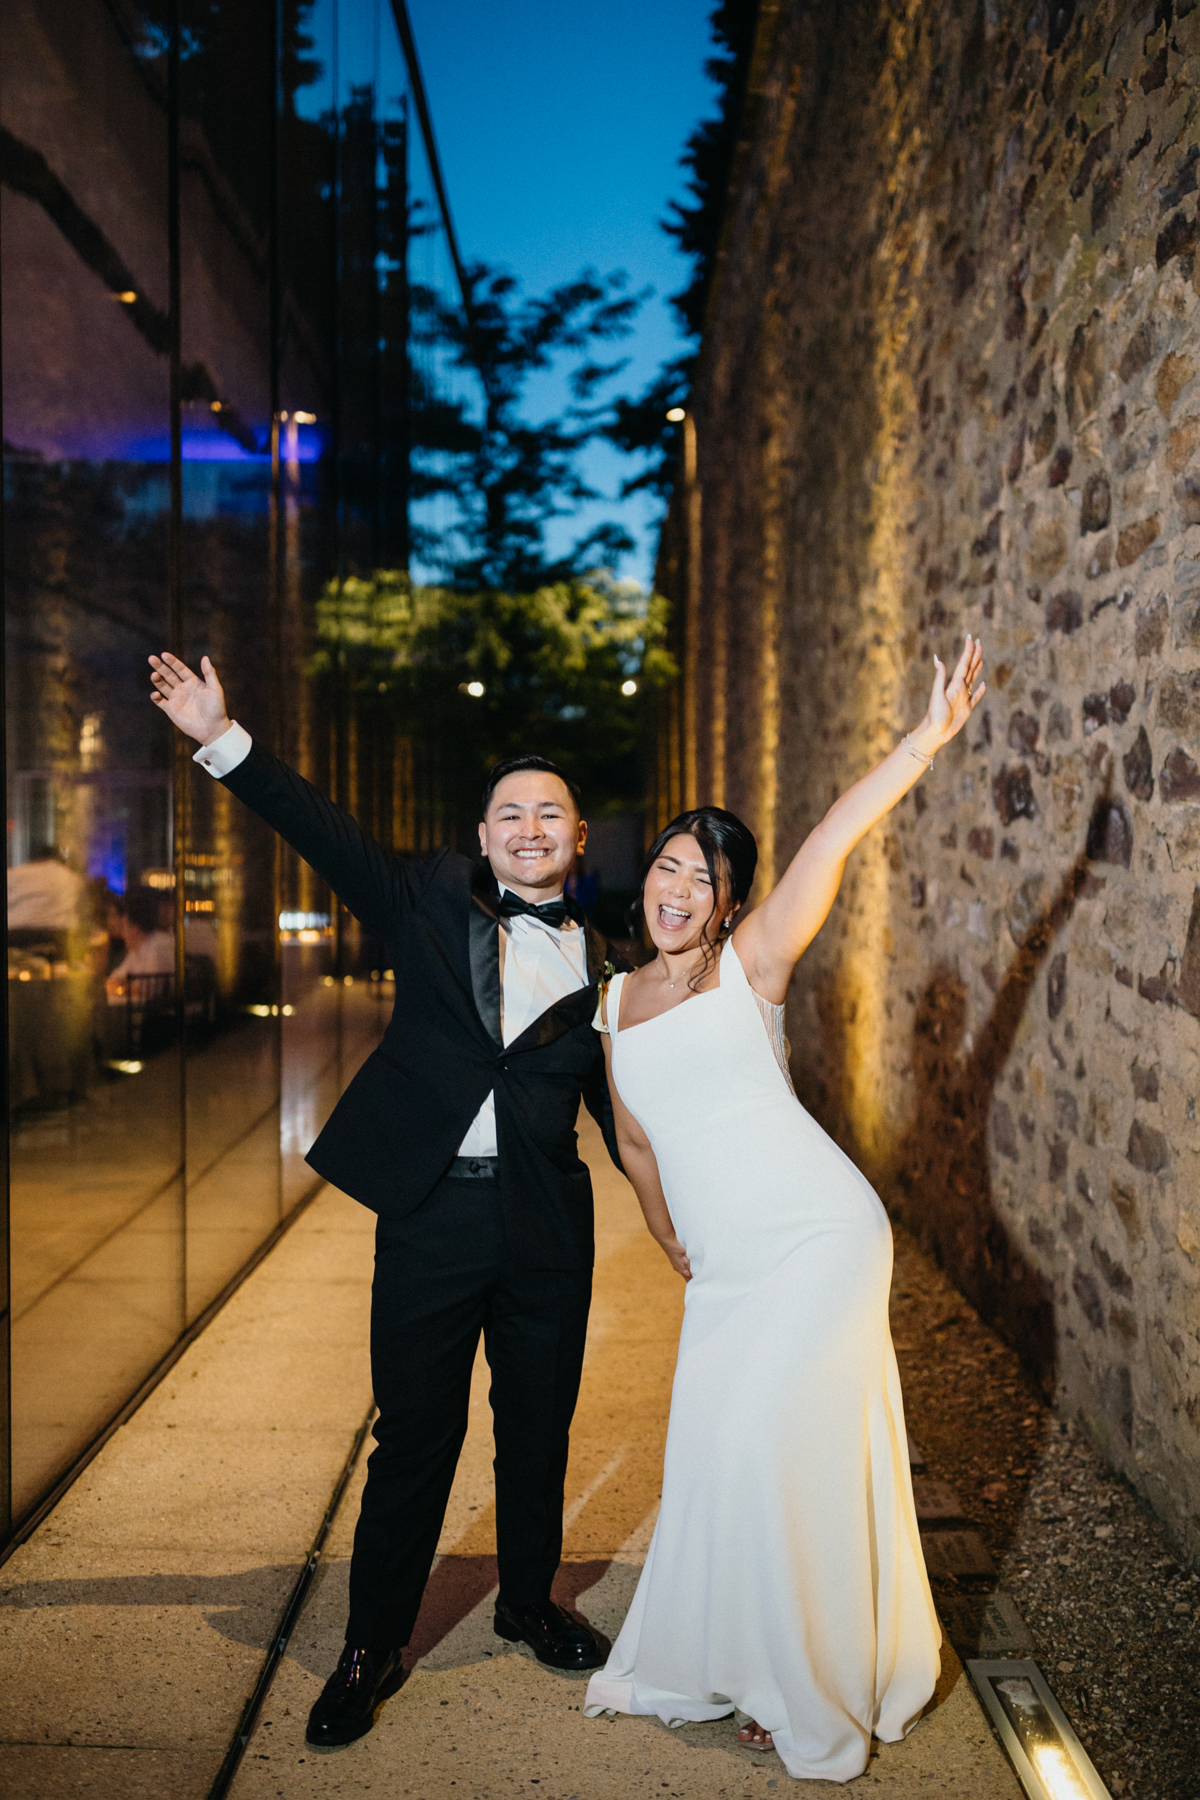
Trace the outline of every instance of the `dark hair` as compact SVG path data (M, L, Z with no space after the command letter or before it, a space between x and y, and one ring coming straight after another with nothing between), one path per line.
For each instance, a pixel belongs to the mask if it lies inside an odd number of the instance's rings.
M138 929L148 934L160 929L159 911L163 897L151 890L136 888L112 902L118 913Z
M628 917L635 934L644 922L643 899L646 878L671 839L679 835L692 835L701 849L713 888L714 912L722 883L728 887L734 909L742 905L752 889L758 856L755 836L737 816L721 807L704 806L680 814L661 831L646 854L640 875L638 896L629 909ZM687 983L692 988L711 970L728 927L721 921L715 941L709 937L707 920L701 936L705 964Z
M485 819L495 790L501 781L513 774L529 771L549 773L561 780L570 792L578 812L582 817L582 803L580 789L559 767L541 756L529 754L503 760L492 767L489 773L482 797L482 815Z

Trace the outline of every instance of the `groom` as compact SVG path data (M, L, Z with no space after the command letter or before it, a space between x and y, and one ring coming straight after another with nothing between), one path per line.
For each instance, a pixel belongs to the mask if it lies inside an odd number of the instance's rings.
M574 785L542 757L518 757L491 770L478 834L484 864L445 848L415 861L397 861L336 806L228 719L222 687L207 656L198 675L168 653L150 657L155 704L201 746L194 759L275 829L319 873L366 928L388 944L396 1006L382 1041L355 1076L307 1157L315 1171L378 1213L371 1327L372 1374L379 1415L353 1551L346 1649L310 1715L306 1738L314 1745L344 1746L371 1730L376 1707L402 1684L402 1661L433 1559L466 1426L471 1372L481 1329L492 1376L499 1591L493 1623L498 1636L528 1643L542 1662L569 1671L596 1667L604 1660L594 1633L549 1599L560 1555L569 1427L578 1394L591 1286L593 1227L590 1176L577 1154L574 1127L581 1094L617 1160L600 1037L591 1026L607 946L561 893L587 835Z

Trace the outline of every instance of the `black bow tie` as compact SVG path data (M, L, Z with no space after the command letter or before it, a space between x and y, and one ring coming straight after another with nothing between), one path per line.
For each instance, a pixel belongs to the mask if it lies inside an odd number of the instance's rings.
M501 917L506 918L522 915L527 915L557 929L561 928L569 917L574 917L574 909L564 897L539 905L535 905L527 902L511 890L507 889L500 896L498 910Z

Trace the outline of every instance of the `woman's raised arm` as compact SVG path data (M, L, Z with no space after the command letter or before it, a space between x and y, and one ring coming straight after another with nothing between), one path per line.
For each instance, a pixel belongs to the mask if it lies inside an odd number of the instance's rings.
M956 735L987 690L981 677L983 657L980 642L969 635L950 680L941 661L935 657L935 675L926 718L877 766L840 796L806 839L775 888L734 932L739 958L754 988L767 1000L783 1001L795 964L823 924L836 898L847 858L859 841L920 780L936 752Z

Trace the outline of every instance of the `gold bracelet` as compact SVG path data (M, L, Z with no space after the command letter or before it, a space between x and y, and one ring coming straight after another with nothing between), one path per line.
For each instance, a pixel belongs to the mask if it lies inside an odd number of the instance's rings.
M932 769L934 762L934 757L924 753L912 744L910 734L906 734L902 744L908 754L924 764L927 769Z

